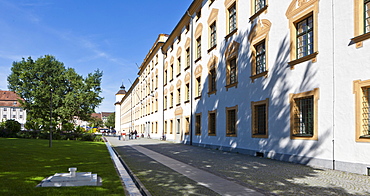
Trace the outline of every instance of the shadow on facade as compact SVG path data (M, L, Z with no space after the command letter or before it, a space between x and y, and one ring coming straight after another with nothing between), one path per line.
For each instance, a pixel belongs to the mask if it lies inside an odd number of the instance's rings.
M193 136L193 144L200 146L213 148L228 151L234 151L251 155L256 155L303 164L310 164L313 158L321 154L320 147L327 138L322 137L329 135L330 129L324 131L319 129L319 141L312 140L308 142L300 140L292 140L290 137L290 112L289 93L298 93L312 90L318 87L314 80L317 70L312 62L307 62L297 65L298 72L288 66L290 51L289 35L284 36L280 43L276 54L268 53L268 76L257 78L252 83L251 74L251 59L249 30L233 36L232 39L225 40L221 46L217 68L217 90L216 94L208 95L208 87L209 75L204 81L202 92L202 97L195 106L195 113L202 113L201 128L202 134ZM255 102L267 99L269 99L268 116L268 138L252 138L252 128L251 101ZM224 55L229 45L233 41L240 43L238 55L238 86L227 89L225 86L227 77L226 58ZM226 135L226 107L238 107L237 116L237 137L230 137ZM217 110L216 131L216 135L212 136L208 135L208 111ZM323 162L330 168L331 160L314 160ZM302 73L301 69L305 69L303 77L296 75ZM277 47L270 45L269 48Z

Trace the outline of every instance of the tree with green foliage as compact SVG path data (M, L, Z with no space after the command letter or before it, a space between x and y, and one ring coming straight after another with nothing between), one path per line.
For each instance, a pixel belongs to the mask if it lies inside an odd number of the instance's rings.
M25 100L19 100L23 108L27 110L28 119L38 119L33 122L40 122L44 127L44 131L50 120L50 111L52 107L52 121L54 126L58 124L64 124L72 120L75 115L82 120L89 120L96 107L101 103L103 98L98 95L101 93L101 84L102 72L98 70L88 74L85 78L77 74L73 68L65 68L63 63L59 61L53 56L46 55L35 60L29 57L18 62L13 62L11 73L8 77L8 88L16 93ZM32 124L32 127L37 127L37 125Z
M106 122L105 121L105 126L109 128L114 128L115 126L115 113L113 113L109 115Z
M103 119L93 117L88 121L90 125L90 127L94 127L98 128L103 126L104 124L102 120Z
M0 137L15 137L18 132L21 131L21 125L18 121L11 119L4 121L0 123Z

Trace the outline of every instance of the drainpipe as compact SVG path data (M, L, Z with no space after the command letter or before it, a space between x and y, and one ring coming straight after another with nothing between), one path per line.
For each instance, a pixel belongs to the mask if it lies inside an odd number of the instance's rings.
M193 143L193 99L194 101L193 96L193 40L194 42L193 33L193 17L194 16L190 15L189 10L187 10L187 13L190 18L190 29L191 33L190 46L190 73L191 77L190 82L190 102L191 106L190 121L190 134L189 132L190 138L190 145L194 144Z
M165 125L164 121L165 123L164 106L164 88L165 80L164 82L165 78L164 75L162 75L162 138L164 141L165 135L164 131L165 129ZM161 70L164 70L165 61L165 57L166 55L163 50L161 50L162 52L163 57L162 60L162 67L163 69ZM163 72L161 73L163 74Z
M332 94L333 98L333 107L332 105L333 110L333 114L332 133L332 169L335 170L335 131L335 94L336 96L335 89L335 50L335 41L334 43L335 36L334 38L335 30L335 24L334 19L335 21L334 14L334 1L332 0L332 35L333 33L332 46L333 49L332 54L332 59L333 65L332 63L333 69L333 74L332 72L333 78L332 77L333 85L333 90Z

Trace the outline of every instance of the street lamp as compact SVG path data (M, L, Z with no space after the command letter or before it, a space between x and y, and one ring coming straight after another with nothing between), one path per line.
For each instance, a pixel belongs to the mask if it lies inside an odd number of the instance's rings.
M50 134L49 137L49 147L52 147L52 127L53 129L52 122L52 93L53 89L51 87L50 92L50 119L49 134Z

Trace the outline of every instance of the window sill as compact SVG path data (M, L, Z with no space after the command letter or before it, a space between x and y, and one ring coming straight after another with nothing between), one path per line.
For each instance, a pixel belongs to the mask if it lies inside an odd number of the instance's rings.
M209 53L217 47L217 44L213 45L215 46L210 47L207 51L207 53Z
M260 77L265 77L266 79L268 75L268 71L264 71L266 72L263 72L249 77L252 79L252 83L254 83L254 80Z
M319 52L315 52L311 54L295 60L288 62L288 64L292 70L293 68L294 70L294 66L297 64L307 61L312 60L313 63L316 62L316 57L318 53Z
M173 80L174 79L170 79L169 82L172 82Z
M201 99L201 96L198 96L194 98L196 100Z
M318 140L318 137L314 135L310 134L292 134L291 137L291 139L310 140Z
M355 43L356 43L356 48L358 48L362 47L362 41L366 40L370 38L370 32L363 34L355 37L350 40Z
M179 103L177 104L176 105L176 106L180 106L182 104Z
M225 86L227 91L228 91L228 89L233 87L237 88L238 82L234 82L236 83L229 84Z
M212 91L208 92L208 96L213 95L211 94L216 94L217 90Z
M191 101L188 100L183 103L189 103Z
M226 134L226 137L237 137L237 134Z
M176 77L179 77L181 74L181 72L177 74Z
M370 134L366 135L363 135L359 136L356 140L356 142L370 142Z
M294 134L291 136L298 137L313 137L313 135L311 134Z
M186 66L188 67L185 67L184 71L188 70L190 67L191 66Z
M216 136L216 134L210 133L209 132L208 136Z
M268 135L266 134L254 134L253 133L252 138L268 138Z
M196 63L201 60L201 57L198 57L194 62Z
M263 12L267 10L268 5L265 5L265 7L261 8L259 11L252 15L249 19L250 22L256 18Z
M237 32L238 29L237 28L231 32L227 35L225 37L226 41L228 39Z

